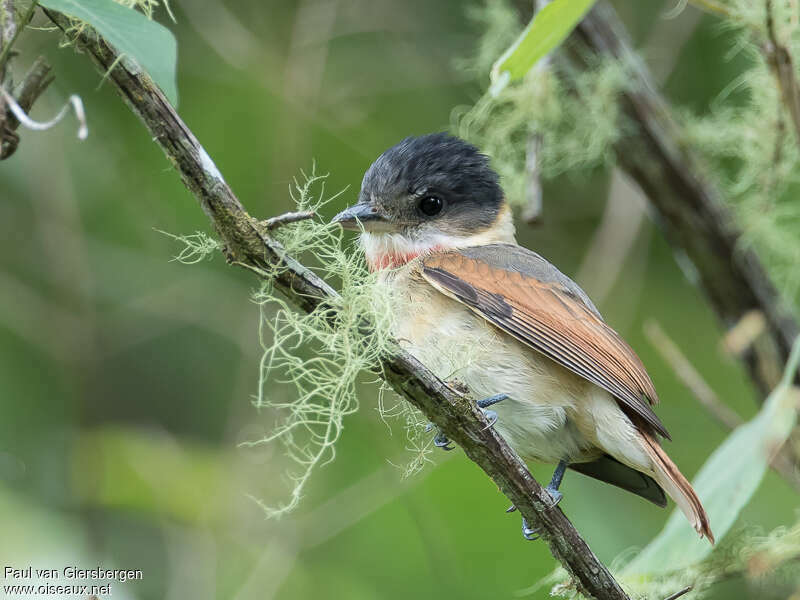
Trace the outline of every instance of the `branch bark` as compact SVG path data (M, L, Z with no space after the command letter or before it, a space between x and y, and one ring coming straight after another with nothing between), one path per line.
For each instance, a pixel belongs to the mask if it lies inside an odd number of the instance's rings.
M225 246L225 253L229 262L277 273L273 281L300 310L311 311L336 295L336 291L312 272L286 254L263 226L246 212L206 152L150 78L124 57L120 61L116 50L87 30L75 42L90 57L102 73L110 72L109 78L128 106L142 121L179 173L185 185L196 197ZM549 494L535 481L522 461L488 423L475 405L450 388L404 350L397 348L383 360L381 376L399 393L420 410L450 438L461 446L469 458L481 467L528 520L540 529L553 554L569 573L581 593L598 599L627 600L627 596L608 570L597 558L560 509L552 504ZM65 16L47 9L46 14L63 30L66 25Z
M752 249L739 244L742 234L715 183L709 175L701 159L684 144L682 133L667 102L660 94L647 68L632 49L627 33L610 5L601 0L576 29L571 39L601 57L618 60L625 67L630 82L622 96L623 114L632 126L614 146L619 164L644 191L666 236L675 249L686 256L695 267L698 281L722 323L729 328L753 309L760 311L766 319L765 343L755 344L743 357L751 378L764 397L777 383L793 342L800 331L796 318L783 303L758 256Z

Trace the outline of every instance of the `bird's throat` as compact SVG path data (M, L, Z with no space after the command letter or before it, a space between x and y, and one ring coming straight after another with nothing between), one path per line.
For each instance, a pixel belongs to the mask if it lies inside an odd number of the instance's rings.
M494 243L516 243L514 226L510 209L505 204L501 209L494 223L488 228L466 235L453 235L442 231L416 238L396 233L363 232L360 239L365 252L368 268L374 272L400 268L420 256L466 247L477 246Z
M368 252L366 256L367 260L367 264L370 272L376 272L389 269L395 269L404 266L409 262L422 255L447 249L441 245L437 245L423 250L416 250L404 252L391 251L385 252Z

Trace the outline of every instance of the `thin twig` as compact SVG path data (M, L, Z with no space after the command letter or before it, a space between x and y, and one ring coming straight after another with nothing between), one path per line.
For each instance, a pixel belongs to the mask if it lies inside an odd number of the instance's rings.
M0 0L0 89L12 80L7 72L7 61L11 54L11 48L18 33L13 0ZM16 148L20 138L6 126L7 116L6 102L0 96L0 154L4 154L6 146Z
M40 56L35 60L33 64L14 91L14 95L20 107L27 113L29 113L34 103L54 80L55 77L51 74L51 67L44 58ZM10 119L10 124L14 121Z
M260 221L259 224L267 230L270 231L285 225L313 218L317 214L313 211L298 211L296 212L288 212L281 215Z
M715 0L688 0L690 4L703 11L712 14L732 18L733 16L729 8Z
M9 57L12 47L18 38L20 34L31 20L37 5L37 0L33 0L20 21L14 24L13 32L10 40L2 40L2 45L0 45L0 72L1 74ZM10 17L12 21L16 21L13 12L14 1L12 0L9 4L11 13ZM8 14L5 18L9 18Z
M15 94L17 103L24 113L29 113L34 103L47 88L54 79L50 72L51 68L43 57L38 57L17 88ZM18 146L19 137L15 132L20 123L12 111L6 111L5 138L0 141L0 160L5 160L14 154Z
M644 331L651 344L671 367L677 376L706 410L718 421L728 429L734 429L743 423L742 418L734 411L720 400L704 379L682 352L675 342L668 336L657 321L650 319L644 324Z
M677 599L691 591L694 587L690 585L664 599L665 600L677 600Z
M573 579L578 590L585 595L599 599L628 600L627 596L608 570L597 558L571 523L532 476L523 462L487 422L475 404L464 399L404 350L397 347L383 359L380 375L399 393L420 410L452 440L460 445L470 459L479 465L528 520L541 531L551 550ZM279 243L269 236L247 212L229 187L209 156L152 80L142 70L130 71L122 60L110 72L110 78L129 107L143 122L179 173L186 186L197 198L224 244L228 260L257 272L276 274L270 280L293 301L300 310L310 311L338 296L337 292L307 268L287 255ZM93 59L100 72L105 73L118 59L117 53L102 39L88 28L76 38L77 46ZM69 21L61 14L46 9L46 13L59 27L66 28Z
M539 163L539 157L541 149L542 141L541 135L532 132L529 136L526 148L526 161L525 165L526 175L526 203L521 214L523 220L529 224L537 224L541 222L543 206L543 196Z
M728 353L733 356L739 357L745 353L765 331L766 321L762 312L758 310L751 310L744 314L740 320L727 331L721 342L722 348Z
M521 215L525 222L532 225L540 223L543 209L543 194L541 180L540 157L543 140L540 133L530 133L526 145L526 159L525 163L526 183L525 189L526 203ZM545 56L535 66L536 71L541 72L549 70L551 60L549 56ZM550 0L533 0L534 9L537 13L549 4Z

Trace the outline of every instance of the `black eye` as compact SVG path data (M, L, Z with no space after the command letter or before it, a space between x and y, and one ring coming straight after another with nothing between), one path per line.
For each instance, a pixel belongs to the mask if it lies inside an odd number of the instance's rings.
M441 212L443 206L443 202L441 198L434 196L424 196L419 202L419 208L422 213L428 216L433 216Z

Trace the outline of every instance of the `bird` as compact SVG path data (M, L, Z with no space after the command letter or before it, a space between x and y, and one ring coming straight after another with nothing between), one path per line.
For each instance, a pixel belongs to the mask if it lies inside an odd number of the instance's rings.
M357 201L332 219L344 229L357 231L368 267L393 298L394 335L401 345L439 377L470 393L497 431L525 461L557 465L547 489L556 505L562 497L559 488L566 468L624 489L664 508L668 494L700 535L715 543L707 514L692 486L661 446L660 438L672 439L652 407L659 401L655 387L637 354L604 319L585 291L542 256L516 243L512 211L488 156L473 145L446 132L407 137L381 154L365 172ZM534 540L539 535L523 518L523 537ZM433 442L448 451L452 446L441 431Z

